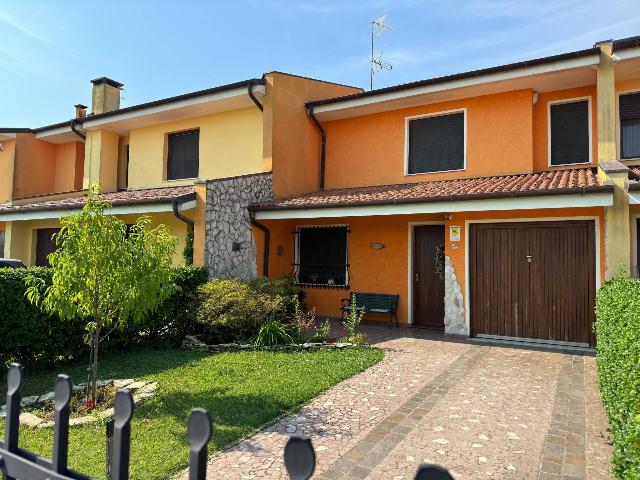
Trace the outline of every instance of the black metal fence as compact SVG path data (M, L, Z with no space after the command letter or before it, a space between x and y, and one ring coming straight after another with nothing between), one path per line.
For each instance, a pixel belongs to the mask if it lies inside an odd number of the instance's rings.
M55 385L55 421L52 460L44 458L19 447L19 425L21 390L24 375L22 365L12 364L8 370L7 385L5 440L0 441L0 470L5 480L95 480L93 478L68 468L69 424L71 398L73 389L71 379L66 375L58 375ZM131 421L134 409L133 395L128 389L122 389L117 392L114 401L114 420L112 426L112 436L109 440L109 450L107 470L112 480L128 480L129 474ZM206 480L207 446L211 437L212 425L208 411L195 407L188 416L187 427L190 446L189 471L189 480ZM291 480L306 480L312 477L316 464L315 452L311 440L292 436L287 443L284 452L284 464ZM415 480L454 480L447 470L435 465L422 465L416 473Z

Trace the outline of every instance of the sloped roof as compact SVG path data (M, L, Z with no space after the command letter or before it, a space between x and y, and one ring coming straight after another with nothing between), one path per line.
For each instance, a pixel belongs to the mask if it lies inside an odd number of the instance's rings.
M603 192L612 190L611 186L602 184L594 170L590 168L573 169L548 171L538 173L461 179L337 189L317 191L288 198L252 205L253 210L279 210L355 206L384 204L418 203L529 196Z

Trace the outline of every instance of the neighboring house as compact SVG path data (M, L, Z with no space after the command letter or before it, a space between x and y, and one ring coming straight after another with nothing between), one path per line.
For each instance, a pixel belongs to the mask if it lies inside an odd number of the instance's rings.
M104 199L112 202L111 212L130 224L141 215L150 215L154 225L166 224L179 241L174 263L183 263L183 251L189 231L194 233L194 263L207 266L212 276L224 275L245 277L256 275L256 243L246 206L252 202L268 200L272 195L271 169L282 159L302 155L314 156L318 143L313 124L304 111L305 101L362 91L353 88L272 71L262 77L120 109L121 83L104 77L93 80L92 111L87 115L84 105L76 105L76 118L59 124L37 129L0 129L0 171L9 173L0 179L0 226L5 256L22 260L26 265L47 265L47 255L56 248L50 237L59 227L59 216L81 210L89 184L100 181Z
M340 301L351 291L400 294L399 317L402 323L439 329L452 334L592 346L595 293L605 279L616 273L621 262L635 269L638 262L640 179L640 37L602 43L587 50L306 103L326 143L315 162L322 167L314 188L292 190L300 159L273 171L281 186L273 200L251 206L255 219L270 232L269 275L293 274L306 293L306 303L323 316L340 316Z

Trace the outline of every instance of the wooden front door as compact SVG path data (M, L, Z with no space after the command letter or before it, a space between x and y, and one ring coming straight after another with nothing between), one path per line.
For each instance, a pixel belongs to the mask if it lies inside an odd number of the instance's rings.
M595 292L595 231L593 221L471 224L469 246L470 310L473 335L538 340L572 344L593 345L592 324L594 320Z
M444 225L438 225L414 226L413 247L413 293L413 325L437 329L444 329L444 280L437 272L436 267L438 248L444 248Z

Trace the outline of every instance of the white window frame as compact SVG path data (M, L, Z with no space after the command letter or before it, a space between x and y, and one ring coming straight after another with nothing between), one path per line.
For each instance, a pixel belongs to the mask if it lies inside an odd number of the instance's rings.
M621 91L616 92L616 113L615 111L616 119L616 144L617 156L619 161L627 162L640 160L640 157L622 158L621 145L621 132L620 109L620 96L627 94L640 93L640 89L633 89L629 90Z
M295 270L294 281L297 286L307 287L330 288L347 288L350 286L349 269L349 246L350 228L348 224L320 224L310 225L306 224L296 226L295 254L294 255L294 264L299 267L300 263L300 236L302 229L313 228L346 228L347 232L346 241L345 270L345 284L333 284L335 285L325 284L301 283L298 277L299 272Z
M467 108L461 108L457 109L405 117L405 133L404 156L404 175L406 176L425 175L452 172L456 172L465 171L467 167ZM464 117L463 138L464 146L464 153L463 168L459 169L433 171L427 172L423 172L409 173L408 169L409 141L409 124L412 120L457 114L455 113L463 113Z
M588 165L593 163L593 144L592 121L592 96L588 95L588 96L579 97L549 101L547 103L547 153L548 167L556 167L582 165ZM575 103L586 100L588 103L588 137L589 156L587 162L560 164L552 164L551 149L552 136L551 123L551 106L561 104Z
M165 159L164 164L164 175L163 182L189 182L199 179L201 165L200 163L201 145L200 137L201 129L200 125L197 126L173 131L165 132L164 137L165 137L166 151L164 155ZM189 132L195 132L196 130L198 133L198 175L195 177L168 179L169 169L169 163L170 141L171 135L177 134L181 134ZM129 158L129 165L130 163L130 156Z

